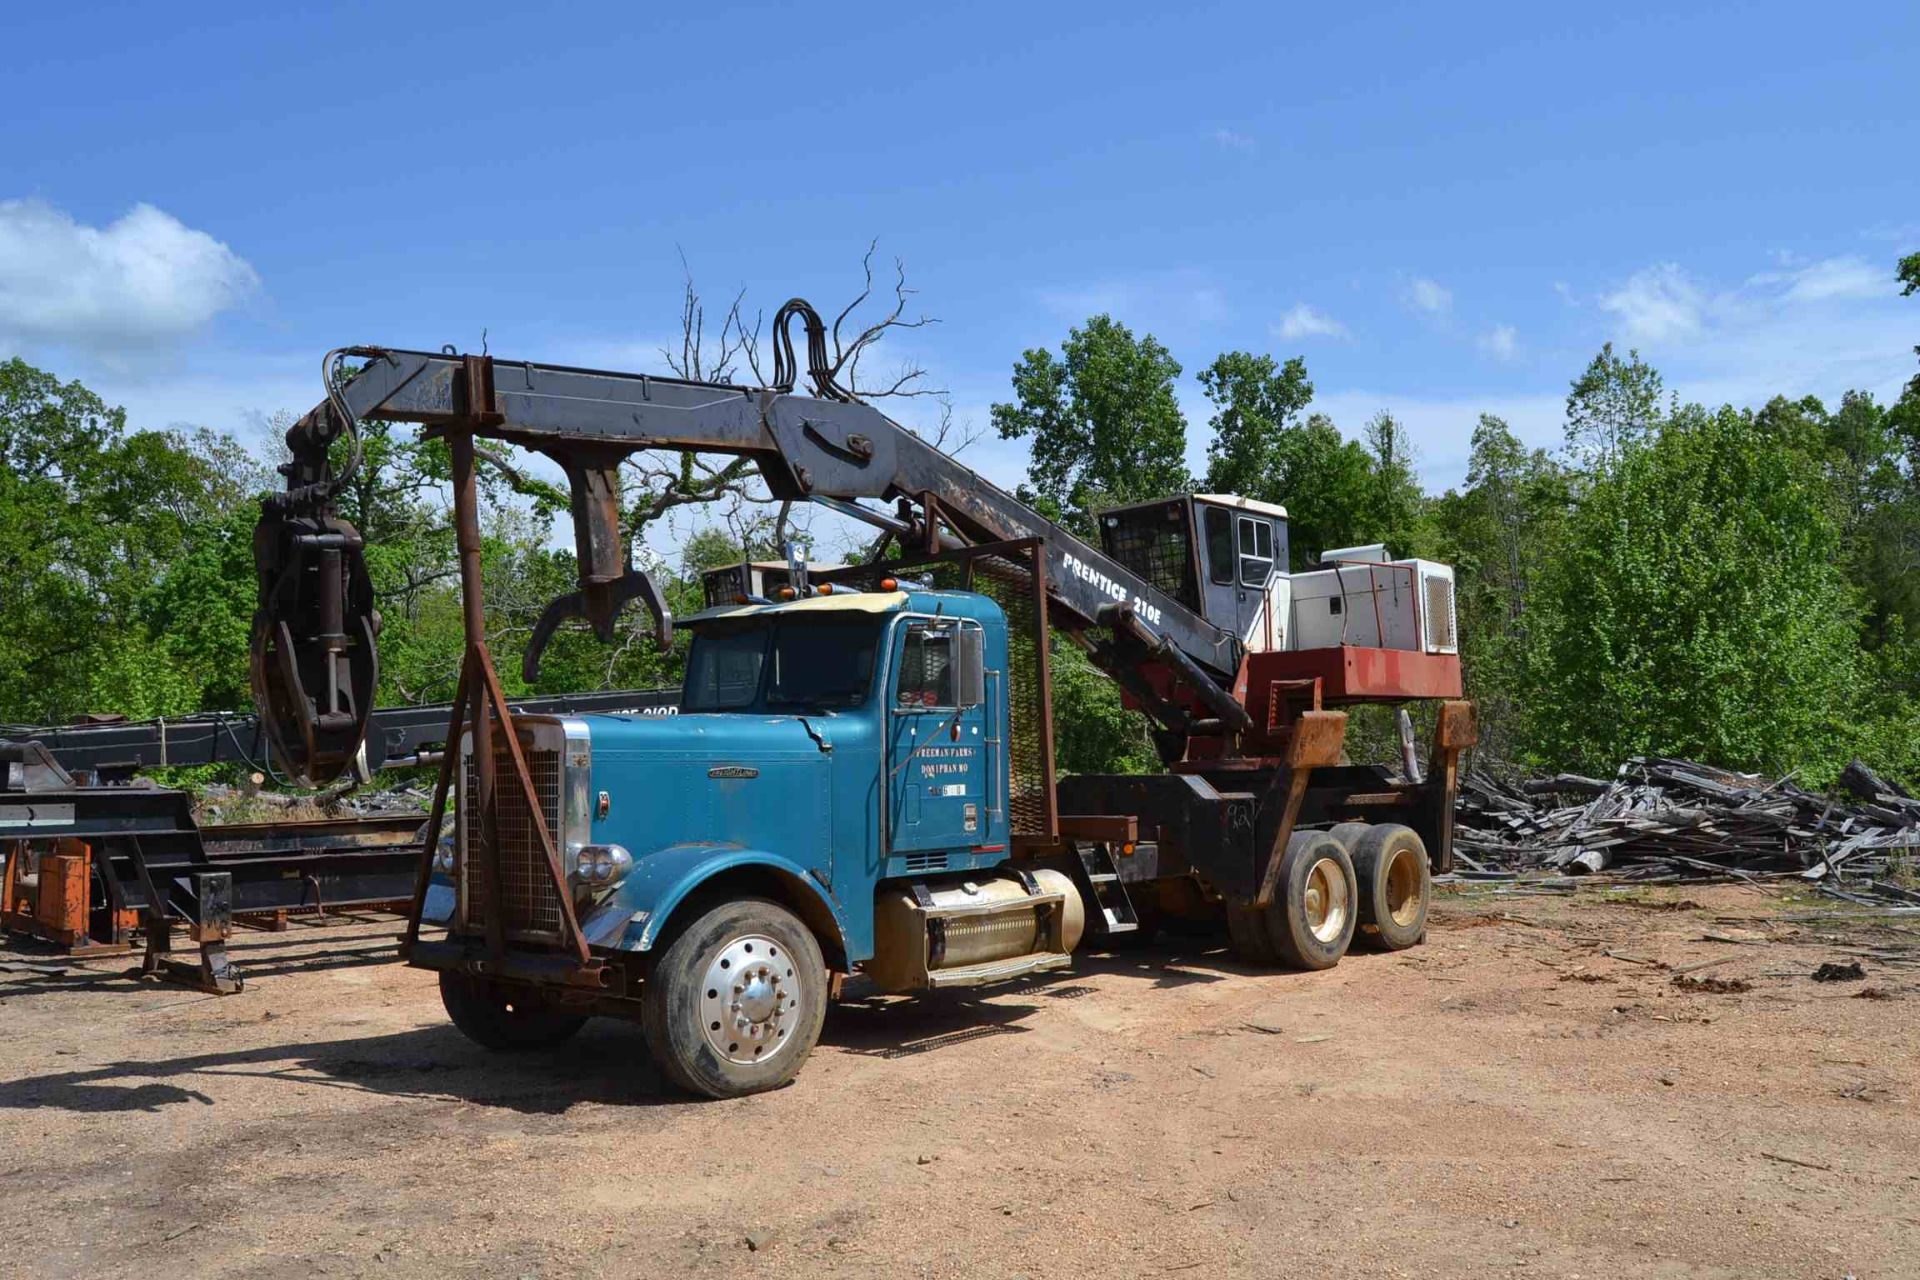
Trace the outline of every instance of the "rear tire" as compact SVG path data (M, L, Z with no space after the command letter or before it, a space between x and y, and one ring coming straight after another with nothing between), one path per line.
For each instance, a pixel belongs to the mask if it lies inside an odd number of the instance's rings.
M736 1097L777 1088L791 1081L818 1040L825 1013L827 982L824 960L813 933L785 906L767 899L749 898L720 902L695 915L659 955L642 993L642 1021L649 1048L664 1076L684 1089L713 1098Z
M1291 835L1280 869L1280 892L1266 914L1267 931L1279 959L1291 967L1319 971L1334 966L1348 950L1356 927L1358 890L1353 864L1345 848L1327 832L1301 831Z
M1368 832L1374 829L1373 824L1362 822L1346 822L1335 825L1327 833L1338 841L1348 851L1350 858L1354 858L1358 842ZM1358 867L1356 858L1356 872Z
M1268 968L1275 967L1280 963L1280 957L1268 933L1266 912L1256 906L1227 903L1226 914L1230 949L1236 958L1247 964Z
M1372 825L1351 847L1354 867L1359 883L1360 920L1367 943L1395 952L1415 946L1424 938L1430 898L1430 862L1421 837L1409 827L1393 824Z
M570 1014L540 1002L534 993L516 991L513 987L464 974L442 971L439 978L442 1001L452 1022L469 1040L494 1051L524 1050L558 1045L578 1032L587 1020L584 1015Z

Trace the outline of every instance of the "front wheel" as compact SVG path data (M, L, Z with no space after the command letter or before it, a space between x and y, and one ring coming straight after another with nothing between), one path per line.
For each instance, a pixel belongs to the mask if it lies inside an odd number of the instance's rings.
M511 986L460 973L441 971L439 982L444 1007L457 1028L478 1045L500 1051L540 1048L561 1043L579 1031L587 1019L582 1015L570 1014L541 1002L532 992L516 992Z
M754 898L717 903L692 919L659 955L642 995L642 1019L649 1047L664 1075L686 1090L715 1098L735 1097L780 1087L794 1078L818 1039L825 1014L827 986L824 960L813 934L793 913L774 901Z

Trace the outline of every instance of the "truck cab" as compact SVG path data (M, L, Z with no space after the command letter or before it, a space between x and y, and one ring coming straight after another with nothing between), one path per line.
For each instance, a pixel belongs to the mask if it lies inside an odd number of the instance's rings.
M517 1018L534 1040L571 1032L586 1011L638 1014L667 1074L699 1092L726 1094L764 1088L792 1073L818 1034L828 972L863 971L885 990L910 990L1002 979L1066 964L1084 918L1077 889L1058 871L1009 872L1008 628L1000 606L979 593L911 589L863 591L825 586L816 594L779 603L720 604L681 622L693 631L678 716L515 717L514 726L565 864L578 922L613 985L582 1000L528 1002ZM523 803L503 791L496 828L501 862L500 893L490 891L473 821L459 822L430 887L430 916L448 924L451 944L471 948L497 910L510 943L535 948L563 942L558 901ZM453 1019L483 1044L517 1035L513 991L467 968L443 976ZM463 790L473 778L471 737L462 743Z

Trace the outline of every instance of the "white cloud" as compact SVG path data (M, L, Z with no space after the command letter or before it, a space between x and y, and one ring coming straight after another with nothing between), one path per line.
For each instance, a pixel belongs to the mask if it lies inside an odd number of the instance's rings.
M1711 346L1742 335L1782 326L1801 329L1810 342L1819 343L1819 329L1857 315L1859 306L1895 299L1898 291L1891 271L1856 256L1837 256L1786 269L1752 275L1736 287L1712 288L1673 262L1642 269L1597 300L1600 308L1615 317L1613 337L1628 343L1672 351Z
M1278 325L1272 327L1272 332L1281 339L1290 340L1319 336L1342 338L1350 336L1346 327L1337 320L1303 302L1294 305L1282 318Z
M218 314L239 304L260 287L258 273L225 244L144 202L104 228L85 225L40 200L0 200L0 334L20 342L68 344L100 352L160 346L203 330Z
M1431 315L1446 315L1451 309L1453 299L1451 291L1430 278L1414 277L1403 292L1403 300L1411 309Z
M1854 256L1845 256L1826 259L1792 271L1761 274L1750 278L1748 285L1762 288L1783 286L1781 297L1787 302L1815 302L1838 299L1859 299L1890 296L1896 292L1893 272Z
M1216 144L1225 150L1252 151L1257 149L1257 139L1222 126L1213 132L1212 137Z
M1883 221L1859 233L1862 238L1883 241L1893 241L1902 242L1920 239L1920 221L1897 222Z
M1847 389L1867 390L1882 398L1897 394L1911 370L1912 321L1889 268L1847 254L1748 276L1741 283L1717 287L1670 263L1643 269L1597 300L1613 320L1613 338L1644 348L1682 399L1755 406L1776 394L1794 397L1811 394L1832 401Z
M1495 325L1492 329L1479 335L1475 342L1484 351L1500 360L1509 360L1514 358L1517 352L1517 331L1513 325Z
M1618 337L1630 344L1659 344L1693 337L1701 331L1707 299L1703 292L1677 264L1667 263L1637 271L1621 287L1600 297L1598 306L1617 317Z

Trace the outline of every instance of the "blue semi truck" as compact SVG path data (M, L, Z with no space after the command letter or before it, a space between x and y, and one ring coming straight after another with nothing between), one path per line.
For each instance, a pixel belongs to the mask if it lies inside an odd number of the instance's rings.
M373 347L289 433L288 492L269 504L255 538L262 599L255 626L255 694L277 756L293 774L323 781L359 748L379 632L356 533L330 507L361 418L419 422L450 441L469 640L431 830L402 949L409 963L437 971L449 1017L473 1040L501 1051L561 1042L595 1014L638 1019L664 1076L698 1095L736 1097L790 1081L818 1040L828 1005L851 975L894 993L1014 980L1069 966L1075 949L1143 939L1167 922L1219 926L1236 958L1251 965L1326 968L1355 944L1400 949L1423 940L1431 874L1449 869L1459 754L1475 740L1472 705L1461 700L1450 569L1370 546L1321 551L1317 569L1291 574L1285 508L1232 495L1180 494L1099 514L1098 547L1034 511L851 395L812 357L813 396L794 393L791 348L771 387L745 387ZM623 603L646 604L660 640L691 630L677 716L512 714L485 646L473 439L507 439L553 456L571 481L581 588L550 605L527 656L527 675L562 618L579 615L607 637ZM628 557L619 526L617 467L643 447L745 455L777 496L821 503L884 532L865 564L743 566L710 580L708 608L677 621ZM1053 756L1052 654L1076 644L1148 719L1164 768L1147 774L1061 776ZM1424 761L1403 713L1398 769L1345 759L1346 708L1363 703L1436 705ZM776 316L776 338L798 317L819 350L819 318L796 302Z

